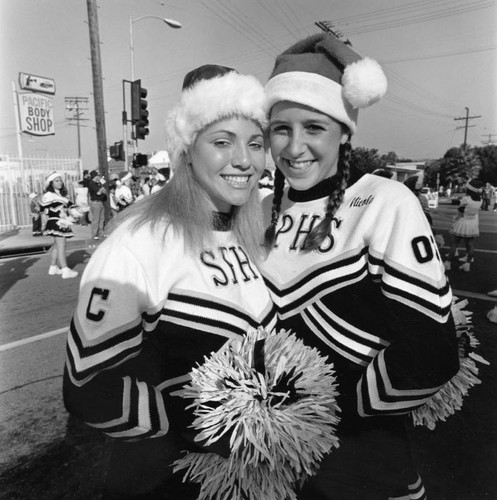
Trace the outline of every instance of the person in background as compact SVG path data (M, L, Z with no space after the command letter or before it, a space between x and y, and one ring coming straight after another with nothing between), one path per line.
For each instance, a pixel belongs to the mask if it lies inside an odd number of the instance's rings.
M490 210L491 189L491 185L487 182L482 188L482 201L481 210L486 211Z
M108 191L109 201L111 212L111 218L115 217L119 211L116 199L116 194L115 196L117 184L119 183L119 176L116 174L112 174L109 176Z
M41 206L45 212L47 217L46 224L43 234L47 236L53 236L54 240L54 244L51 251L50 264L48 275L60 275L64 279L74 278L78 276L78 272L68 267L66 256L66 240L73 237L73 233L71 227L72 221L68 214L68 210L73 204L67 197L67 190L64 184L61 173L54 171L46 178L45 185L45 190L41 202Z
M489 210L496 211L497 209L497 188L491 185L489 185L490 187L490 199Z
M114 438L104 499L132 498L188 500L198 497L199 487L182 482L182 474L173 474L171 465L186 450L204 451L202 445L194 442L191 428L192 416L184 407L190 403L169 394L184 385L192 368L229 339L241 338L248 329L260 325L272 329L276 319L269 293L256 266L261 257L262 225L257 183L265 165L263 126L266 122L263 86L254 78L221 66L207 65L193 70L185 76L180 102L171 112L166 124L166 134L175 167L175 177L155 194L133 204L111 221L112 230L90 259L83 276L78 303L68 338L66 367L63 381L64 403L70 413Z
M451 247L444 263L445 269L449 271L452 269L452 261L454 258L459 244L463 241L467 252L464 263L458 268L466 272L470 272L472 263L474 262L474 242L479 236L479 211L482 205L482 196L483 186L481 181L474 179L468 182L466 186L466 195L461 200L456 218L450 231L451 237Z
M422 183L422 179L419 175L414 175L409 177L404 181L404 185L406 185L417 198L419 201L423 211L431 227L433 228L433 220L430 212L429 203L427 195L421 193Z
M167 182L166 178L162 173L158 172L155 177L156 181L154 185L152 186L150 190L150 194L153 194L158 191L165 186Z
M452 293L430 227L417 198L402 183L375 175L365 174L352 185L348 185L351 136L357 131L358 109L376 102L386 91L386 78L377 62L360 56L347 44L330 34L317 34L299 42L278 56L266 88L266 106L269 111L269 144L276 167L274 195L262 200L267 226L265 244L270 254L261 269L278 311L279 327L291 330L308 345L316 348L332 362L337 376L338 405L341 409L341 420L336 431L341 445L324 458L316 475L309 478L297 496L301 500L357 500L426 499L424 486L413 464L407 432L411 412L424 404L457 373L459 366L456 331L451 313Z
M88 189L90 210L91 228L91 235L94 240L98 240L104 236L105 212L105 208L104 204L107 199L107 193L102 179L98 171L92 170L90 173L90 180L88 183Z
M135 201L130 187L129 186L132 181L132 176L131 172L123 172L120 177L120 180L117 181L115 193L116 203L118 207L118 211L121 212Z
M81 185L81 186L87 188L89 183L91 179L90 175L88 170L83 170L83 175L81 180L77 182Z
M32 234L34 237L43 236L43 229L41 209L41 201L39 195L36 193L32 193L29 195L30 203L30 210L32 221Z

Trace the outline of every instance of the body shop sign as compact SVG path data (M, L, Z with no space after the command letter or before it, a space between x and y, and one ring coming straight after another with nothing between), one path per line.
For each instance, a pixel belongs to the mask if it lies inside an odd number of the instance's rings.
M22 131L31 135L42 136L55 134L53 114L53 98L40 94L29 92L27 93L18 93L19 105L19 111Z

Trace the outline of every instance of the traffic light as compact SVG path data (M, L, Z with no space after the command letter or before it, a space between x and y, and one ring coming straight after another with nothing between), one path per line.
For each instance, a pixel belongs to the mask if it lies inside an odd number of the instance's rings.
M124 154L123 142L121 142L123 141L117 142L110 146L109 151L109 156L115 160L119 160L123 161L125 159Z
M144 140L149 133L148 125L149 125L148 115L149 115L147 108L148 103L145 98L147 97L147 90L141 86L141 79L131 82L131 116L134 127L134 138Z

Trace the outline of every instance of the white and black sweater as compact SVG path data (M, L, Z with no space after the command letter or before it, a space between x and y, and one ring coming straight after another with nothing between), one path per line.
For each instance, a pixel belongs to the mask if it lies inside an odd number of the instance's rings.
M366 175L346 190L342 204L333 218L331 238L327 238L318 251L302 252L302 246L311 227L322 219L327 203L327 180L305 192L285 189L278 226L276 245L261 268L278 311L282 327L293 330L307 344L316 347L335 364L343 416L364 417L406 414L424 403L458 371L456 332L450 312L452 295L433 235L417 199L405 186L398 182L371 175ZM264 211L269 221L272 199L264 199Z
M263 278L230 231L214 231L215 243L195 256L186 253L182 238L169 228L165 238L144 226L133 234L121 226L96 250L83 274L78 304L69 332L64 387L64 398L67 409L82 420L114 437L127 439L162 436L168 432L168 428L185 429L191 419L184 414L185 402L168 394L184 385L192 368L212 352L218 350L228 339L239 338L250 328L275 326L276 314Z

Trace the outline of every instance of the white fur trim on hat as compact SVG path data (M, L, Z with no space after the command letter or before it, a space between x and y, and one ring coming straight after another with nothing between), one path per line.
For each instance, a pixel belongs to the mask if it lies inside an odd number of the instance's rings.
M352 63L345 67L341 83L343 87L343 93L348 102L355 108L362 108L367 107L379 101L385 94L387 90L387 79L381 67L378 62L368 57L366 57L358 61Z
M63 177L61 173L56 171L54 171L46 178L45 183L45 187L48 187L50 183L51 182L57 178L60 177L62 180L63 178Z
M180 102L170 113L166 121L166 138L168 151L175 157L184 152L192 145L197 133L213 122L232 115L238 115L250 118L257 122L264 128L267 123L264 107L264 90L262 84L254 77L250 75L242 75L234 71L218 77L201 80L195 85L183 91Z
M279 74L270 79L266 85L266 107L268 112L274 104L281 101L287 101L294 102L308 106L328 115L347 126L352 134L356 131L357 126L358 112L344 97L342 91L342 86L329 78L315 73L294 71Z

